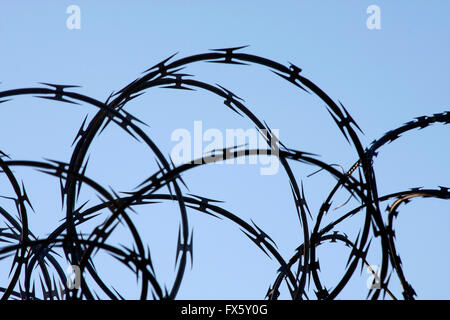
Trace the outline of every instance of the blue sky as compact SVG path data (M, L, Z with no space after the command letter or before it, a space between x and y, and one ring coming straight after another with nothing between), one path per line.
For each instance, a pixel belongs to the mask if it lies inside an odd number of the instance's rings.
M365 146L385 133L416 117L449 110L450 3L446 1L348 1L226 1L135 1L131 4L120 1L17 1L0 3L1 58L0 63L0 90L39 86L38 82L81 85L76 91L104 101L113 90L118 90L141 75L143 71L176 52L178 58L205 52L209 49L249 45L244 51L286 64L292 62L303 69L302 74L315 83L336 101L341 101L365 133L359 137ZM273 128L280 129L280 140L290 147L319 154L324 161L339 164L348 169L356 160L357 154L346 141L318 98L300 91L262 67L196 63L184 70L202 81L221 84L244 99L246 105ZM194 266L187 270L178 297L182 299L263 298L278 269L276 261L268 259L234 224L189 211L190 224L194 230ZM252 219L275 240L284 258L288 260L302 241L302 230L295 211L286 174L282 170L274 176L261 176L257 165L212 165L192 170L183 176L191 193L224 201L223 207L248 221ZM0 105L0 149L15 159L56 159L69 162L71 150L70 146L85 116L92 118L96 111L91 105L77 106L29 97L18 97ZM422 299L450 298L449 203L443 200L417 199L403 207L396 222L397 244L407 278ZM439 123L426 129L412 131L393 143L382 148L374 164L380 195L420 186L431 188L449 186L450 170L449 130ZM170 134L177 128L193 130L194 120L203 120L203 128L253 128L252 122L229 111L217 97L203 91L187 92L154 88L129 104L127 110L150 125L145 130L167 156L174 145ZM112 125L92 145L88 176L118 191L129 191L158 168L151 152ZM179 215L175 203L162 203L139 208L133 216L145 241L149 243L158 278L170 288L173 282ZM15 172L25 184L36 211L30 215L32 232L45 237L62 217L58 180L28 169L18 168ZM335 180L323 172L307 178L316 168L302 164L292 163L296 178L304 183L307 200L314 218ZM100 274L126 297L135 298L138 291L134 275L100 252L97 258ZM327 287L332 289L343 272L349 251L346 247L331 244L318 249L322 277ZM360 275L358 270L339 298L364 298L367 293L365 271ZM381 30L368 30L366 8L373 3L381 8ZM73 4L81 8L81 30L68 30L66 8ZM362 224L362 217L357 216L340 228L354 240ZM380 246L374 242L369 256L371 264L378 264ZM130 240L126 230L118 230L113 241L128 244ZM394 295L401 297L398 277L393 276L391 282ZM333 212L336 217L353 208L355 202ZM95 204L93 193L87 190L81 195ZM11 192L2 177L1 192ZM346 200L348 195L342 191L335 203ZM0 205L13 210L14 206L3 199ZM0 268L10 271L8 261L2 261ZM5 275L0 277L1 285L7 280ZM281 298L289 298L284 288Z

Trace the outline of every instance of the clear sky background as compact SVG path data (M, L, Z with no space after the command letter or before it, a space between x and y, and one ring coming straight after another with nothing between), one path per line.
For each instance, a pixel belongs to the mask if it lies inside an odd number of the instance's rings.
M445 0L417 1L328 1L18 1L0 3L0 90L40 86L38 82L81 85L76 91L104 101L113 90L117 91L141 75L143 71L176 52L178 58L205 52L209 49L250 45L244 51L286 64L292 62L303 69L302 75L314 82L336 101L341 101L365 133L359 137L365 146L385 133L416 117L449 110L450 2ZM358 157L344 138L319 99L301 91L262 67L196 63L185 70L199 80L219 84L235 92L258 117L280 131L280 140L289 147L320 154L322 160L349 168ZM192 270L188 268L177 299L262 299L277 276L278 263L269 259L231 222L212 218L191 210L189 216L194 232L194 262ZM277 175L261 176L259 165L209 165L183 174L190 193L224 201L223 207L248 221L252 220L275 240L284 258L288 260L303 240L286 173L281 168ZM395 224L397 244L407 278L421 299L450 299L450 232L450 207L447 200L417 199L402 208ZM69 162L72 142L85 116L91 119L97 110L88 104L79 106L30 97L18 97L0 105L0 149L15 159L41 160L47 158ZM450 129L440 124L408 133L381 149L374 165L380 195L417 187L436 188L450 185ZM189 92L154 88L128 104L127 110L151 126L145 130L167 156L176 143L169 139L176 128L192 129L195 120L202 120L204 129L253 128L253 123L230 112L223 104L222 99L200 90ZM152 153L112 124L93 144L87 175L117 191L130 191L157 169ZM149 243L158 279L170 289L173 283L179 216L176 204L164 202L139 208L133 217L145 242ZM14 173L24 182L36 212L30 214L31 232L44 238L64 216L59 195L59 181L30 169L17 168ZM314 219L335 180L323 172L307 178L316 168L303 164L291 163L298 181L303 181L307 200ZM101 251L94 259L100 275L127 298L137 298L139 292L134 275ZM318 249L321 277L329 290L335 286L345 270L349 249L339 244L327 244ZM368 273L358 270L339 298L366 298ZM381 8L381 30L368 30L366 8L373 3ZM66 7L74 4L81 8L81 30L68 30ZM337 229L354 239L362 226L363 216L359 214ZM110 243L130 245L130 236L126 229L118 229ZM0 286L6 286L11 260L0 261ZM341 209L330 212L323 223L331 221L353 208L358 203L350 202ZM372 265L380 264L380 245L374 240L368 258ZM392 292L400 299L401 293L398 278L393 274L391 281ZM84 190L80 200L89 199L91 206L99 202L90 190ZM12 191L2 176L0 190L3 195L11 195ZM348 194L341 190L333 208L347 200ZM86 233L107 216L103 216L82 228ZM0 205L14 213L14 205L3 198ZM281 298L289 299L284 286ZM312 283L310 296L314 297Z

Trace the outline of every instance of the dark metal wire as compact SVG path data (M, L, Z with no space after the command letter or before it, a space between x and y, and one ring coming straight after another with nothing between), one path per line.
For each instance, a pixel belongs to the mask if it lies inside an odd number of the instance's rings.
M85 278L88 274L109 299L123 299L119 292L105 283L97 273L92 258L98 249L110 254L141 278L141 299L148 299L150 293L153 299L175 299L182 283L188 259L193 262L193 233L189 226L187 207L217 218L233 221L256 246L280 265L275 278L266 295L266 299L275 300L280 296L280 286L285 281L292 299L309 299L306 287L312 278L317 299L335 299L347 284L359 264L367 266L375 274L366 258L373 239L381 243L381 272L378 276L379 289L370 289L367 298L378 299L381 293L397 300L389 288L390 273L397 272L405 299L413 299L416 293L406 278L395 244L394 219L398 214L399 205L417 197L450 198L449 188L426 189L416 188L383 196L378 195L373 162L380 148L414 129L422 129L436 123L450 124L450 112L420 117L386 133L365 149L356 132L361 130L342 103L337 104L323 91L312 82L301 75L302 69L292 64L286 66L262 57L239 52L243 47L214 49L210 52L186 57L171 62L173 55L145 71L144 75L111 96L105 102L68 90L77 87L44 83L45 87L15 89L0 92L0 103L4 103L16 96L31 95L41 98L76 104L86 103L98 108L98 112L88 124L85 118L73 142L75 146L69 163L51 160L42 161L14 160L0 150L0 173L5 175L13 189L18 219L0 207L0 212L9 227L0 229L0 241L8 244L0 248L0 261L14 255L8 283L1 287L2 299L96 299L100 297L88 284ZM221 97L228 108L252 121L266 140L277 139L265 122L260 120L244 105L242 100L226 88L194 80L191 75L179 72L188 65L200 61L235 65L258 64L264 66L303 91L314 94L321 99L343 135L359 155L350 170L337 170L336 165L322 162L313 154L288 148L280 141L280 149L277 155L287 174L297 212L302 226L303 242L298 247L295 254L287 260L282 257L274 241L255 223L249 224L238 216L220 207L218 201L191 194L183 195L180 186L182 172L216 161L217 157L206 156L176 167L141 128L143 122L125 110L126 104L149 88L158 87L186 90L201 89ZM88 160L87 153L94 139L112 121L134 138L144 141L157 158L159 170L145 180L136 191L123 196L108 191L98 183L85 175ZM135 206L149 205L159 201L177 201L181 219L176 258L175 280L170 289L163 288L154 272L149 247L145 246L128 212ZM34 168L60 180L62 200L66 208L66 218L46 239L37 239L30 230L27 210L32 207L23 184L19 184L11 168L20 167ZM307 216L312 219L304 194L303 184L298 185L288 161L307 163L327 172L338 180L323 203L312 225ZM317 248L325 243L342 243L351 248L345 272L334 289L329 292L320 279ZM325 226L321 225L323 218L330 209L333 198L342 186L362 204ZM61 248L70 264L80 267L80 288L67 288L65 272L55 257L57 248ZM343 232L335 230L340 223L357 214L364 215L364 223L357 238L352 242ZM119 247L106 243L119 222L129 229L134 244L133 248ZM86 185L96 191L102 200L101 204L85 208L86 203L79 205L77 201L82 185ZM229 148L214 151L229 158L244 157L261 153L268 154L274 150ZM103 208L112 212L102 224L95 226L89 235L81 235L76 228L97 216ZM37 295L32 277L38 267L43 277L40 281L43 294ZM388 219L385 223L380 208L380 202L395 200L387 209ZM52 279L49 268L56 270L59 280ZM162 187L169 187L170 194L161 193Z

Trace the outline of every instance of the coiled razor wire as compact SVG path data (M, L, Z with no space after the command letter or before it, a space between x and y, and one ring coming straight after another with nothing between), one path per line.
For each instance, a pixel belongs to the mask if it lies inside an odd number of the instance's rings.
M286 282L291 299L310 299L306 292L306 285L312 278L317 299L329 300L336 298L347 284L357 268L358 264L370 266L366 258L373 238L381 243L381 269L378 275L379 288L370 288L368 298L377 299L387 294L397 300L389 288L390 273L397 272L404 299L413 299L416 294L412 286L407 280L395 244L394 219L398 214L399 205L418 197L450 199L450 191L445 186L432 189L415 188L382 196L378 195L373 162L380 148L412 130L424 128L436 123L450 124L450 111L417 118L385 134L365 149L356 133L360 128L341 103L337 104L315 84L301 75L302 69L292 64L286 66L266 58L239 52L243 47L210 50L206 53L189 56L171 62L173 55L145 71L143 76L132 82L103 102L71 90L77 86L43 83L41 87L0 91L0 103L5 103L16 96L29 95L71 104L87 103L98 108L98 112L88 124L85 119L74 141L75 146L69 162L53 161L12 160L5 152L0 151L1 174L5 175L14 191L18 219L0 206L0 213L8 223L0 232L0 241L8 243L0 248L0 261L13 256L8 282L1 287L2 299L96 299L100 296L91 289L86 280L87 273L109 299L123 299L121 294L106 284L97 273L91 257L100 249L110 254L141 278L140 299L175 299L182 283L188 259L192 262L193 246L193 234L189 227L187 207L206 214L230 220L238 226L259 249L280 263L265 299L274 300L279 299L281 283ZM264 66L296 87L321 99L343 135L356 151L359 157L349 170L341 172L333 165L321 161L313 154L289 148L279 141L280 149L273 153L273 142L277 139L265 122L257 118L234 93L219 85L213 85L192 79L191 75L179 72L186 66L200 61L235 65L256 64ZM184 90L201 89L221 97L228 108L252 121L269 145L268 149L226 148L176 167L140 128L144 123L125 110L126 103L140 95L146 90L154 87L170 88ZM183 193L179 184L185 184L181 177L183 173L195 167L218 161L220 155L230 158L245 157L261 153L276 155L287 173L295 205L302 227L303 240L292 257L287 260L282 257L274 241L256 223L252 225L218 205L219 201ZM88 151L94 139L111 121L135 138L143 141L156 156L160 168L135 191L123 196L108 191L98 182L85 175ZM155 200L176 201L179 207L180 221L174 284L169 289L163 288L154 271L149 248L145 246L129 213L133 206L153 204ZM27 209L32 207L23 184L19 183L13 172L13 167L29 167L60 179L61 191L66 210L64 221L44 239L34 237L28 222ZM288 161L307 163L327 172L338 180L321 206L313 225L308 220L309 211L303 189L294 176ZM317 247L337 241L351 248L345 273L330 293L320 280ZM343 187L362 204L325 226L321 223L337 191ZM62 249L68 262L79 267L80 287L68 286L66 274L55 256L57 248ZM342 222L357 214L364 215L364 223L356 239L352 241L344 233L335 230ZM134 244L133 248L113 246L107 242L118 223L124 224L129 230ZM102 200L100 204L91 207L77 206L77 201L82 185L92 187ZM78 233L77 228L99 214L102 209L108 209L111 213L102 224L93 227L89 235ZM42 295L37 295L32 275L38 269L41 273ZM387 224L383 219L380 202L395 200L387 209ZM55 269L60 281L52 279L49 268ZM160 193L163 187L169 187L170 194Z

